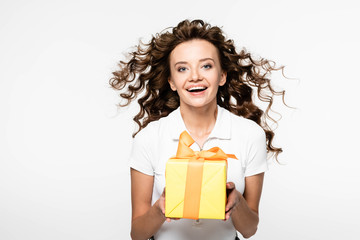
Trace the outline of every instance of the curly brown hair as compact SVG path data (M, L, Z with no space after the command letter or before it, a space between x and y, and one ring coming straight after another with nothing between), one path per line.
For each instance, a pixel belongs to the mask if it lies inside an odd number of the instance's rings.
M283 70L284 66L276 67L274 62L263 58L256 60L244 49L237 53L232 39L226 39L220 27L213 26L201 20L183 20L170 32L166 29L152 37L151 41L146 44L140 42L136 50L130 53L130 58L129 62L119 61L120 70L113 72L113 76L108 83L116 90L127 90L120 93L120 97L127 101L119 104L121 107L126 106L146 89L143 96L138 99L140 111L133 119L139 126L138 131L134 133L133 137L151 122L166 116L180 106L179 97L176 91L172 91L168 82L170 74L169 57L174 48L181 43L195 39L205 40L213 44L218 50L222 70L228 74L225 85L219 87L217 94L217 104L235 114L254 121L264 129L266 136L268 153L275 154L276 159L283 149L272 146L274 132L269 126L268 121L277 122L268 115L275 95L282 95L284 101L285 91L275 91L271 85L269 76L271 72ZM268 103L265 112L253 103L253 90L257 90L257 97L263 102Z

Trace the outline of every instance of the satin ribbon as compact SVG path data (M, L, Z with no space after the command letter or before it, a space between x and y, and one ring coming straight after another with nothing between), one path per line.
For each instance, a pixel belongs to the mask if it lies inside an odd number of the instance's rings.
M219 147L215 147L208 150L194 151L189 147L195 142L192 137L185 131L180 134L178 147L176 155L173 159L189 159L188 163L186 181L184 200L183 218L198 219L199 217L200 201L204 160L215 161L223 160L227 162L227 158L232 158L237 159L235 155L231 154L225 154Z

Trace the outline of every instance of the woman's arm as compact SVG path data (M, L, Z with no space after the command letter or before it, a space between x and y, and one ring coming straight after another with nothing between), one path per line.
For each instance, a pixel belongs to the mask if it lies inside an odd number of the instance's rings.
M142 173L138 171L131 168L131 189L132 211L131 238L135 240L144 240L149 238L155 234L159 229L162 225L166 219L163 212L164 204L164 195L151 206L152 194L153 189L154 177Z
M235 185L231 182L227 183L228 195L228 201L226 207L226 215L225 220L229 219L230 215L235 228L242 234L244 238L248 238L256 233L259 220L258 214L258 210L261 194L263 182L264 172L256 175L245 178L245 190L243 195L235 189Z

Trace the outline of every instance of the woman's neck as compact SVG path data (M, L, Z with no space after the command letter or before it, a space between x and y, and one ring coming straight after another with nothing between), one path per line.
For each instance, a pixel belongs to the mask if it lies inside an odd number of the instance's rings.
M214 127L216 122L217 112L217 106L216 101L214 104L210 104L201 108L193 107L186 105L180 105L180 112L186 127L190 134L200 147L201 148L210 134Z

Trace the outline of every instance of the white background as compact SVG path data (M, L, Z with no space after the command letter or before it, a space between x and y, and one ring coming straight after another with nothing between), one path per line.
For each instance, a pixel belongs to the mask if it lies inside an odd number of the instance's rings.
M294 80L285 80L274 74L276 86L287 91L286 101L297 110L274 106L284 115L276 132L276 144L285 150L280 159L282 166L274 162L266 175L261 205L259 230L252 239L302 240L307 239L359 239L359 184L359 129L358 110L360 38L359 34L360 8L356 1L234 1L97 1L74 0L70 1L2 1L0 3L0 222L0 240L37 240L78 239L95 240L130 239L130 186L127 160L131 146L131 135L135 127L132 118L136 112L135 105L117 112L116 104L119 100L116 92L109 88L108 81L118 62L141 38L147 41L152 35L185 19L201 18L223 28L228 37L234 39L237 46L286 66L285 74Z

